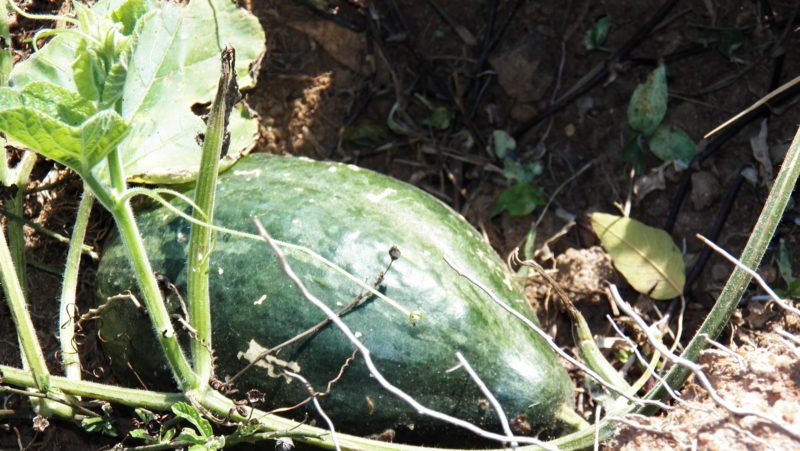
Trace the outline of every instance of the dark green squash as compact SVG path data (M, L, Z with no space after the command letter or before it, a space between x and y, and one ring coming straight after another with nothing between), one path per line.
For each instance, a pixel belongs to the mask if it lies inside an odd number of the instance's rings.
M522 291L499 257L461 216L422 191L386 176L348 165L258 154L247 157L220 178L214 222L233 229L255 232L253 218L258 218L275 238L309 247L370 284L390 262L389 248L395 246L403 253L386 274L378 289L410 311L421 311L425 316L413 325L405 315L381 299L371 297L343 318L362 338L385 376L425 405L489 428L497 428L497 417L464 370L447 371L457 365L455 353L461 351L502 404L509 419L522 415L535 431L555 428L554 412L560 405L572 403L569 377L545 342L493 303L486 295L448 266L444 256L484 284L517 309L532 317ZM210 265L214 349L217 360L216 375L224 381L248 363L245 354L252 347L269 348L313 326L324 318L283 275L267 245L218 233ZM413 428L415 436L432 437L449 430L443 423L419 416L405 404L381 389L358 356L322 403L340 431L366 435L394 427L400 434ZM118 304L103 316L101 332L116 375L123 380L138 386L127 361L150 388L166 388L172 383L145 314L128 303ZM154 268L184 290L188 223L162 208L141 213L137 218ZM355 348L330 325L317 334L281 351L279 359L298 363L301 372L319 392L323 390ZM363 290L313 259L291 251L288 260L309 288L336 310L352 301ZM253 387L266 393L268 407L293 405L307 396L302 386L255 366L235 382L242 394ZM113 238L106 249L98 271L98 295L100 300L136 287L120 240ZM169 296L170 308L177 312L175 296Z

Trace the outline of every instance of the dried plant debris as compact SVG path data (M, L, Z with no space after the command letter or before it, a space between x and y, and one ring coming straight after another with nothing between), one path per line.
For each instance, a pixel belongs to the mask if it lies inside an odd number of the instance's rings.
M754 417L733 415L713 402L706 391L692 382L682 391L685 404L678 403L671 413L658 417L629 417L618 433L608 445L608 449L630 450L716 449L729 451L744 450L777 450L800 449L800 443L777 428ZM700 363L706 367L708 376L721 396L730 402L769 414L782 419L793 427L800 429L800 360L797 346L773 332L756 333L756 340L738 347L734 353L716 349L703 352Z

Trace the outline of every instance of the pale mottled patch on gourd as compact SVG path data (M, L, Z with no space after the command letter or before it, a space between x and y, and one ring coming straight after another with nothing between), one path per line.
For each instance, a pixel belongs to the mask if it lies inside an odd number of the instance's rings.
M234 170L234 175L239 176L249 176L260 177L261 175L261 170L259 169L254 169L252 170Z
M396 193L396 190L391 188L387 188L380 193L371 193L365 194L368 200L374 203L378 203L385 199L392 194Z
M258 359L268 350L251 338L247 351L237 353L237 358L241 360L243 358L252 363L257 359L255 366L266 369L269 377L274 378L285 377L287 384L293 380L282 372L282 367L296 373L300 373L301 369L298 363L294 361L285 361L272 355L266 355L268 356Z

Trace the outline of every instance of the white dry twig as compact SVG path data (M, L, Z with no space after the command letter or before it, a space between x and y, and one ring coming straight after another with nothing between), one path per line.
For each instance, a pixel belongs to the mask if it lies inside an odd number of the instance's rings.
M498 401L461 353L457 351L456 356L459 361L459 366L464 368L465 370L487 399L494 409L497 414L503 430L507 436L511 439L513 438L513 434L501 404ZM509 440L510 446L514 449L518 449L518 444L519 443Z
M795 345L800 346L800 338L791 334L782 328L779 327L775 329L775 332L783 337L784 337L793 342Z
M596 407L595 412L594 432L593 449L595 451L599 451L600 445L600 418L602 411L602 405L598 404Z
M630 346L640 363L648 368L650 364L642 354L635 342L624 333L610 315L606 315L606 316L612 327L619 336ZM655 371L654 370L651 374L656 380L664 386L671 398L680 403L684 404L687 402L665 382L662 376Z
M705 389L713 401L718 405L732 414L740 416L754 416L777 427L796 439L800 440L800 431L795 430L783 420L759 411L743 408L730 403L721 396L713 386L703 370L702 366L696 363L675 354L653 336L651 331L647 324L621 296L616 286L610 285L612 295L619 308L635 321L650 342L663 356L674 364L683 366L692 372L696 378Z
M339 316L323 302L309 291L304 284L294 272L277 244L265 230L258 219L253 220L261 237L269 246L275 255L284 273L307 300L324 313L330 320L360 352L370 373L380 385L415 409L419 414L432 417L470 431L484 438L504 443L512 441L536 445L548 450L555 450L555 448L535 438L518 436L510 437L485 430L469 422L426 407L398 387L389 382L378 369L371 357L371 352L355 335Z
M641 399L624 392L605 380L598 374L586 365L570 355L560 348L555 342L552 337L529 319L498 298L497 295L490 290L484 285L457 267L445 256L444 261L455 271L489 296L492 301L504 310L522 322L537 334L560 356L595 380L605 388L618 394L624 398L638 405L653 405L658 407L663 410L670 410L673 408L659 401Z
M309 382L302 375L284 369L283 373L290 377L298 380L306 387L313 404L316 410L326 423L331 436L331 440L336 450L340 451L340 447L337 438L334 425L332 421L324 411L318 400L318 398L315 391Z
M800 339L781 328L776 328L775 332L779 335L778 340L789 350L799 358L800 358L800 349L797 347L800 346Z
M698 335L705 340L709 345L715 348L725 355L736 360L741 372L742 371L746 371L747 364L743 358L738 354L728 347L710 338L710 337L707 333L703 333ZM705 352L709 352L712 350L708 350Z
M714 243L698 233L697 238L699 239L713 250L738 267L750 275L762 288L770 297L772 301L785 310L800 316L800 309L792 306L779 296L774 291L758 273L745 265L726 251Z

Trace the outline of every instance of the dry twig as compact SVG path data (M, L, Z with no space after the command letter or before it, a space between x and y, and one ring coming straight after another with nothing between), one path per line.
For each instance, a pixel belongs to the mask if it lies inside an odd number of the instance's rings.
M615 285L610 285L613 298L620 308L624 312L635 321L652 345L668 360L676 365L680 365L691 371L715 403L732 414L740 416L755 416L775 426L796 439L800 440L800 431L795 430L781 419L759 411L740 407L729 402L718 393L700 365L673 353L657 339L653 335L651 329L629 304L622 299Z

